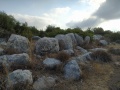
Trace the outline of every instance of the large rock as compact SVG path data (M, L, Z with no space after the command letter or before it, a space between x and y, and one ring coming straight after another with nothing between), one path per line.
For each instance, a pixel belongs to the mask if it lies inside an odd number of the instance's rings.
M81 75L81 71L79 66L77 62L75 61L77 60L73 60L69 61L65 66L64 69L64 75L65 79L72 80L79 80Z
M52 77L46 77L44 76L38 79L38 80L34 82L33 87L34 90L48 90L53 87L56 83L56 78Z
M77 43L78 46L82 46L84 41L83 42L83 37L82 37L77 34L75 34L75 36Z
M120 44L120 40L116 40L115 42L119 44Z
M45 37L40 39L36 42L35 50L36 54L40 54L39 55L46 53L54 53L59 51L59 44L57 39L55 38L49 38Z
M108 42L105 40L100 40L99 43L100 45L104 46L108 45Z
M53 69L61 64L62 63L58 60L53 58L46 58L43 62L43 64L46 68Z
M15 90L15 87L19 87L22 88L22 85L23 86L27 85L25 86L30 85L33 83L32 73L28 70L22 70L18 69L20 70L16 70L8 74L8 76L6 86L8 88L14 88L14 90ZM20 86L20 85L21 85L21 86Z
M58 39L59 43L60 49L61 50L73 49L72 39L67 35L64 35L60 34L54 37L57 39Z
M29 64L30 60L29 56L27 55L29 54L24 53L23 54L19 54L7 55L0 56L0 62L1 64L5 64L8 68L11 66L25 66Z
M12 50L12 51L16 51L18 53L29 53L30 50L29 41L27 38L19 35L12 34L9 39L7 43L7 51ZM14 54L16 54L15 52Z
M88 45L90 41L90 37L88 36L86 36L84 40L84 44L87 45Z
M74 34L73 33L69 33L65 35L69 36L72 40L72 42L75 47L77 44L77 42Z
M74 57L77 62L86 62L90 60L92 60L91 54L93 53L90 52L88 52L84 54L77 57Z
M93 40L98 40L98 41L104 37L101 35L93 35Z
M82 52L83 54L89 52L83 48L79 46L77 46L76 49L80 50L81 54Z
M41 38L38 36L33 36L32 39L33 40L37 41L38 40Z

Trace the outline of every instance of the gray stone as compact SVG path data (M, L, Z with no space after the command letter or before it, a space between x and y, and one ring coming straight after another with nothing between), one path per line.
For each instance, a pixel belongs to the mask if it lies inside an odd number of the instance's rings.
M89 52L83 48L79 46L77 46L76 49L80 50L81 54L82 52L83 54Z
M9 39L7 43L7 50L13 50L17 52L18 53L29 53L30 50L29 41L27 38L19 35L12 34ZM15 54L16 54L16 53L15 52Z
M93 40L99 40L103 38L103 36L101 35L93 35Z
M4 53L4 49L2 48L0 48L0 55L3 55Z
M53 69L61 64L62 63L58 60L53 58L46 58L43 62L43 64L46 68Z
M104 46L108 45L108 42L105 40L100 40L99 43L100 45Z
M63 52L64 52L70 55L70 56L74 55L74 51L71 49L67 49L69 50L63 50Z
M69 36L72 40L72 42L75 47L77 44L77 43L74 33L69 33L65 35Z
M46 77L44 76L38 79L38 80L34 82L33 87L34 90L48 90L53 87L56 83L56 78L54 77Z
M90 37L88 36L86 36L84 42L85 45L88 45L90 41Z
M81 75L81 71L79 66L77 62L75 61L77 60L72 60L70 61L65 65L64 70L64 75L65 79L70 80L79 80Z
M120 44L120 40L116 40L115 42L119 44Z
M77 34L75 34L75 36L77 43L78 46L82 46L84 41L83 42L83 37L82 37Z
M94 48L92 49L89 50L93 52L98 51L107 51L107 49L103 48Z
M76 61L79 62L89 62L87 61L92 60L91 54L93 53L90 52L88 52L75 58Z
M59 51L59 44L57 39L55 38L49 38L45 37L40 39L36 42L35 50L36 54L40 54L39 55L46 53L54 53Z
M8 74L8 76L6 86L8 88L13 87L14 89L15 86L21 84L19 85L23 84L21 85L27 85L25 86L30 85L33 83L32 73L28 70L23 70L19 69L17 70L16 70Z
M24 65L25 66L29 64L30 60L29 56L27 55L29 54L24 53L23 54L19 54L7 55L0 56L0 63L6 65L6 67L10 68L8 67L12 66L23 66Z
M60 50L64 50L73 49L72 39L67 35L64 35L60 34L54 37L57 39L58 39L60 48Z
M37 41L38 40L41 38L38 36L33 36L32 39L33 40Z

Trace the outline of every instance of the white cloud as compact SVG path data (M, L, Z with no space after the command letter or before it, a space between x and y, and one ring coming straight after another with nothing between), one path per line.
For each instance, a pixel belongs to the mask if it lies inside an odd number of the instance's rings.
M12 14L15 18L16 19L21 22L26 22L29 24L27 25L34 26L39 29L44 29L47 27L45 26L51 25L60 26L58 27L66 28L65 24L62 24L66 22L64 21L68 19L64 17L67 17L68 12L69 14L70 8L69 7L65 7L63 8L55 8L51 10L50 11L49 13L45 13L41 16L32 16L28 15L16 14L14 13Z
M24 23L22 22L26 22L29 24L27 25L34 26L39 29L45 29L46 26L50 24L49 23L55 24L54 23L56 22L52 19L39 16L32 16L28 15L16 14L12 14L15 18L16 19L21 22Z
M117 20L111 20L104 22L97 26L100 27L101 27L105 29L105 30L109 30L118 31L120 30L120 26L118 24L120 23L120 19L115 19Z

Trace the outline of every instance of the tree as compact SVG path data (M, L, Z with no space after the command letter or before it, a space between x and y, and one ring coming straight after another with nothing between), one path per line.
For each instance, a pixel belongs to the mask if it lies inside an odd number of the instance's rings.
M104 29L100 27L96 27L98 28L93 28L94 35L95 34L105 35L104 34Z

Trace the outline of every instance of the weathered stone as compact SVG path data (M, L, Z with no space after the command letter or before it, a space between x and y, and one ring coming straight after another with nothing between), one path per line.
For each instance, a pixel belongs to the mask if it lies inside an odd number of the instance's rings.
M43 62L43 64L46 68L51 69L53 69L60 65L62 63L58 60L53 58L46 58Z
M84 54L77 57L76 56L76 61L79 62L86 62L90 60L92 60L91 54L93 53L90 52L88 52Z
M108 42L105 40L100 40L99 43L100 45L104 46L108 45Z
M38 80L34 82L33 87L34 90L48 90L53 87L56 83L56 80L58 80L54 77L46 77L44 76L38 79Z
M81 47L77 46L76 48L79 50L80 50L81 54L82 52L83 54L88 52L88 51Z
M60 50L64 50L73 49L72 39L67 35L64 35L60 34L54 37L57 39L58 39L60 48Z
M46 53L54 53L59 51L59 47L58 40L55 38L49 38L46 37L39 39L36 43L35 49L36 48L35 50L36 54L40 54L39 55Z
M24 53L23 54L19 54L7 55L0 56L0 63L5 65L5 66L9 68L11 66L24 66L28 65L30 61L29 62L30 59L28 55L29 54Z
M75 34L75 36L77 43L78 46L82 46L84 41L83 42L83 37L82 37L77 34Z
M7 43L7 50L10 51L8 50L13 50L17 52L18 53L29 53L30 49L29 40L25 37L18 35L12 34L9 39ZM14 54L16 54L15 52Z
M101 35L93 35L93 40L99 40L103 38L103 36Z
M65 35L69 36L72 40L72 42L75 47L77 44L77 42L74 34L73 33L69 33Z
M23 84L23 86L27 85L25 86L30 85L33 83L32 73L28 70L23 70L17 69L19 70L16 70L8 74L8 76L6 86L8 88L15 88L17 86L21 87L21 89ZM21 85L22 86L20 86L20 85Z
M69 61L65 66L64 69L64 75L65 79L72 80L79 80L81 75L81 71L79 66L77 62L75 61L77 60L73 60Z
M84 42L85 45L88 45L90 41L90 37L88 36L86 36Z

